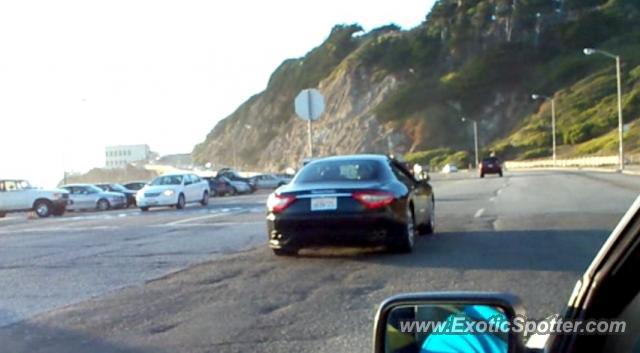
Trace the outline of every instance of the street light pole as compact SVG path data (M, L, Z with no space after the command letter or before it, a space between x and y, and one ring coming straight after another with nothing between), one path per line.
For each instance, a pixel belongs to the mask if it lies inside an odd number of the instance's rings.
M556 165L556 161L557 157L556 152L556 124L555 103L555 99L551 97L552 122L552 148L553 162L554 166Z
M621 61L620 56L602 50L591 48L586 48L582 51L585 55L600 54L616 60L617 89L618 103L618 121L619 155L619 170L622 171L624 170L624 160L623 137L623 123L622 100L621 70Z
M474 139L475 160L475 167L477 170L479 163L479 153L478 136L478 132L477 121L472 119L468 119L464 117L460 119L462 120L460 121L465 122L468 120L472 122L473 123Z
M478 141L478 130L477 121L473 120L474 138L475 158L475 167L477 170L479 162Z
M621 68L620 57L616 56L615 61L616 59L617 83L618 107L618 117L619 149L619 165L620 171L624 171L624 161L623 138L623 124L622 101L621 74Z
M551 101L551 106L552 128L552 157L554 166L556 165L557 155L556 151L557 147L556 142L556 122L555 103L555 99L552 97L536 94L532 94L531 97L535 100L542 99Z

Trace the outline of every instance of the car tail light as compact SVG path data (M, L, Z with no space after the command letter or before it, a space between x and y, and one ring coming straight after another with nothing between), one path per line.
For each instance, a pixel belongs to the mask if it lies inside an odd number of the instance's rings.
M295 196L289 195L284 195L270 194L267 200L267 206L268 210L275 213L279 213L285 210L289 205L295 201Z
M383 207L392 203L395 198L393 194L383 191L364 191L360 192L355 192L352 194L353 198L360 202L362 204L368 209L372 209L379 208Z

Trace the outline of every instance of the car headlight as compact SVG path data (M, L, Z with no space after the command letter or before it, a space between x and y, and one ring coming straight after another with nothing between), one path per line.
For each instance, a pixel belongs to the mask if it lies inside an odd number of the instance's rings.
M171 196L175 194L175 191L173 190L165 190L163 193L164 196Z

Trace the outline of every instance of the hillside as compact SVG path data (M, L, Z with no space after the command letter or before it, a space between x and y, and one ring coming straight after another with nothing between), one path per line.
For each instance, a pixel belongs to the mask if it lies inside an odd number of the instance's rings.
M303 88L318 87L327 99L327 112L314 126L315 155L368 152L405 154L408 159L436 165L452 160L462 165L468 164L472 146L471 126L460 121L463 116L479 121L480 141L485 153L493 151L503 158L531 158L550 154L550 122L548 104L530 100L531 92L556 96L558 111L558 139L562 153L569 155L607 153L611 148L610 133L617 125L613 60L603 57L582 55L582 47L596 47L617 53L623 57L625 123L640 118L640 2L632 0L439 0L421 25L405 32L392 24L366 33L356 24L335 26L326 40L303 57L284 61L272 75L265 90L250 98L232 114L219 122L193 152L194 162L231 166L233 159L231 144L235 144L239 163L244 168L279 170L297 166L306 155L306 125L293 114L293 98ZM639 149L637 144L626 149Z

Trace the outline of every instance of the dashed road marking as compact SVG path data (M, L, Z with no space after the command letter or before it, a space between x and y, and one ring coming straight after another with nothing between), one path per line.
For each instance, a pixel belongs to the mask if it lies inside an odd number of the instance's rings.
M480 218L483 214L485 210L486 209L482 208L480 209L475 213L474 217L476 218Z

